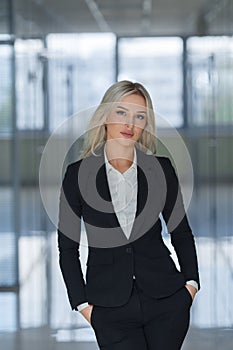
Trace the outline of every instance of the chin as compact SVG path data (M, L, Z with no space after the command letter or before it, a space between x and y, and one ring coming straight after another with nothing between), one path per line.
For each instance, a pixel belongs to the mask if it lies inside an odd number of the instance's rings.
M132 146L134 145L136 141L131 139L122 138L118 138L120 139L117 139L117 142L123 146Z

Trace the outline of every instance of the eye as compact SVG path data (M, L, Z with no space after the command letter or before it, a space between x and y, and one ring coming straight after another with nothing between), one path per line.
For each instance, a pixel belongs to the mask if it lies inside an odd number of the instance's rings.
M136 116L137 119L142 120L146 117L144 116L146 115L138 114Z
M124 116L126 115L126 112L122 110L118 110L117 112L116 110L117 115Z

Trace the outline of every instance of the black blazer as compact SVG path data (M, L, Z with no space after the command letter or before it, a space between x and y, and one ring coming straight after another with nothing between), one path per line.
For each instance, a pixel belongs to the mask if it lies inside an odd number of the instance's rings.
M97 152L98 156L91 155L68 166L62 184L60 199L58 233L59 261L72 310L73 308L86 301L91 304L105 306L120 306L127 302L131 292L134 274L139 286L149 295L156 298L161 298L171 295L184 286L187 280L196 280L200 288L197 259L194 238L185 213L180 188L176 174L168 158L151 155L147 155L136 147L137 157L137 172L138 186L136 215L129 240L125 235L120 226L112 204L104 161L103 144ZM81 216L83 219L88 242L88 254L86 276L83 275L79 258L79 246L81 230ZM180 272L176 267L164 242L161 235L161 221L159 217L161 212L167 225L168 231L171 235L171 242L175 249L180 266Z

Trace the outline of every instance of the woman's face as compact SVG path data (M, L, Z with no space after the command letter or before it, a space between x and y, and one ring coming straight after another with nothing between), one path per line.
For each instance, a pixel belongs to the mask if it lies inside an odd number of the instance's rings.
M134 93L124 97L119 103L115 103L113 108L110 114L107 119L106 124L107 133L106 138L108 140L114 139L118 141L123 145L127 145L133 142L137 142L140 138L144 128L145 128L147 121L147 110L146 101L144 97L140 95Z

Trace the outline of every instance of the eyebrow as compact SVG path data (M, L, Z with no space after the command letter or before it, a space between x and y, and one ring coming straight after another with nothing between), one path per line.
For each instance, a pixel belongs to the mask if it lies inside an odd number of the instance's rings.
M130 110L122 106L117 106L117 108L120 108L126 111L128 111ZM146 111L137 111L137 113L142 113L146 114Z

